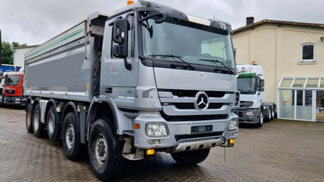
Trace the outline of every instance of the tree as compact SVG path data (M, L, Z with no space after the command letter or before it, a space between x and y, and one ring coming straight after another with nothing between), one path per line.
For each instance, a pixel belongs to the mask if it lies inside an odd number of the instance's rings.
M12 66L13 62L13 48L18 47L27 46L27 44L26 43L22 44L21 44L17 42L13 42L11 43L7 42L3 42L1 43L2 49L2 64L11 64Z

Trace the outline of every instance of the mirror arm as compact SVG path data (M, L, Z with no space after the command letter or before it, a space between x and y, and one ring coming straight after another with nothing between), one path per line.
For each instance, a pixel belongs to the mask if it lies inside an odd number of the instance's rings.
M132 66L130 63L128 63L126 56L124 59L124 63L125 67L127 70L131 70Z

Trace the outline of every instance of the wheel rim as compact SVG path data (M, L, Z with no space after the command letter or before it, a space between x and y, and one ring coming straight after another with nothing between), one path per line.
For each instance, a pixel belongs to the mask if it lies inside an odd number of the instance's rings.
M33 120L34 131L37 131L39 128L39 112L40 111L36 110L34 115Z
M30 127L31 123L31 111L29 108L27 111L26 121L27 127Z
M48 121L48 130L51 135L54 131L55 127L55 121L53 113L50 113Z
M261 111L260 116L260 124L264 123L263 122L263 115Z
M95 156L97 163L102 166L103 165L105 164L107 155L108 155L107 142L105 138L102 134L101 134L97 135L97 136L95 140L95 141L94 145L95 144L94 148Z
M74 132L74 128L72 124L69 124L65 134L65 142L69 150L73 148L75 140Z

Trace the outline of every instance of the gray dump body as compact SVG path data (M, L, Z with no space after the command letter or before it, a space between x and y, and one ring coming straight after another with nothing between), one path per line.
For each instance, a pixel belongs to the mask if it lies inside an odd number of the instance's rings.
M27 53L25 57L25 80L24 78L25 92L25 96L33 96L63 99L90 102L94 96L89 89L92 85L91 82L92 66L93 62L97 57L94 52L93 49L94 38L89 35L89 33L96 34L102 34L103 27L96 27L96 23L108 17L106 16L95 13L86 20L80 23L45 43ZM92 23L92 27L88 26ZM95 20L91 19L92 16Z

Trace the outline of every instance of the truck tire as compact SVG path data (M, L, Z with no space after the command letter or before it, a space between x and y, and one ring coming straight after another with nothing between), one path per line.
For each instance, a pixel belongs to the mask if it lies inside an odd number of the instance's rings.
M205 149L201 150L191 151L176 153L171 153L172 158L180 165L185 166L190 166L195 165L199 163L204 161L208 156L210 151L210 149Z
M66 156L68 159L73 161L77 159L81 153L80 150L81 152L80 136L77 131L77 122L76 117L74 113L70 112L65 116L63 124L63 128L62 139L64 152Z
M29 133L33 133L32 117L32 105L33 104L29 103L26 108L26 116L25 118L26 128Z
M257 127L262 127L264 119L263 114L263 110L261 110L259 114L258 119Z
M57 114L55 106L51 106L49 110L48 111L46 119L46 127L48 136L50 140L54 142L54 141L58 141L60 138L60 125L58 123L58 114Z
M266 114L268 115L264 116L264 121L266 122L270 122L271 120L271 106L268 106L266 111L267 113Z
M269 121L272 121L273 119L273 109L271 105L269 108Z
M102 119L98 119L93 125L91 129L90 136L88 144L89 158L91 165L91 167L97 178L103 181L106 181L113 178L117 177L118 169L119 165L118 164L122 156L118 149L119 148L117 140L114 131L113 127L109 123L109 122Z
M44 131L44 127L42 123L41 122L41 117L40 106L41 105L37 104L34 109L33 112L32 119L33 131L34 135L38 138L41 138L43 135Z

